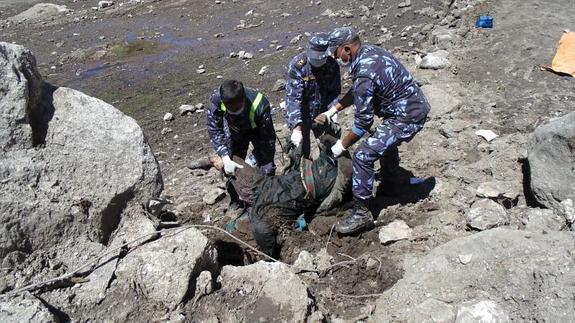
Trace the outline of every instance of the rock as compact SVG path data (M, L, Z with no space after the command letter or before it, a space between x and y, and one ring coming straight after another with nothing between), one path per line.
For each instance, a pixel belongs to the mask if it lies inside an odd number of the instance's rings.
M472 261L473 255L471 254L461 254L457 256L461 264L466 265Z
M428 299L415 307L413 312L409 316L408 322L444 323L452 323L455 319L455 314L453 306L441 301L434 299Z
M167 122L167 121L171 121L175 119L174 118L173 114L168 112L168 113L165 114L163 118L163 120Z
M31 148L34 144L33 134L34 130L31 124L37 123L43 117L44 113L43 108L40 104L41 96L42 78L37 70L35 58L29 50L21 46L2 42L0 42L0 75L3 75L0 79L0 110L3 116L0 120L0 147L7 149L11 147L16 148Z
M200 68L196 69L197 74L203 74L207 71L203 68Z
M379 236L380 242L384 244L406 239L410 238L412 234L412 229L402 220L395 220L387 225L381 228L379 232Z
M161 132L162 135L166 135L166 134L174 132L172 131L174 130L168 127L166 127L162 129Z
M441 27L433 30L431 34L432 40L437 49L443 50L447 50L452 48L455 38L453 30L445 27Z
M575 258L566 250L573 250L575 239L572 233L563 231L548 234L496 228L453 240L433 249L429 253L415 261L405 262L403 278L385 292L376 302L376 308L370 320L374 322L398 322L407 321L420 305L432 299L457 306L457 318L464 318L465 309L502 309L497 311L487 310L495 319L508 316L511 321L522 321L526 320L555 322L568 321L575 316L575 301L572 297L575 287L572 283L575 279ZM462 254L473 254L473 265L463 265L458 261L452 261ZM498 305L489 304L474 305L488 299ZM476 322L481 320L469 320L468 322ZM477 312L486 313L482 310Z
M303 35L299 34L295 36L290 40L290 44L294 45L296 44L302 39Z
M224 266L219 279L222 287L218 292L224 294L237 294L242 296L239 304L225 304L230 311L222 311L222 314L232 315L231 310L239 317L245 318L246 321L260 321L265 320L300 322L305 321L308 314L308 309L312 302L308 295L307 287L300 278L291 271L285 264L260 261L254 264L240 267ZM255 311L264 306L265 311ZM221 316L220 321L229 321Z
M575 209L574 205L573 200L569 199L567 199L561 202L562 209L563 208L561 213L564 217L568 224L571 225L575 222Z
M403 8L411 6L411 4L410 0L406 0L402 2L401 1L398 5L398 8Z
M503 309L495 302L488 300L482 300L476 301L465 302L459 305L455 321L456 323L479 322L484 322L503 323L510 322L509 318Z
M531 208L526 211L524 215L525 226L525 230L530 231L558 231L564 228L566 223L564 218L556 214L553 210L547 209L531 209Z
M424 69L432 69L436 70L450 67L450 63L448 59L449 54L450 53L444 50L440 50L435 52L429 53L424 57L419 65L419 68Z
M143 203L151 197L158 196L163 187L158 165L146 141L141 129L134 120L107 103L68 88L54 88L45 84L40 92L40 78L35 69L35 61L29 52L16 45L0 43L0 61L3 89L0 94L0 111L4 123L1 128L2 148L0 152L0 190L3 196L0 205L1 236L0 243L0 258L14 250L25 250L28 255L36 250L74 242L74 251L88 256L101 250L102 244L107 244L112 233L120 222L124 208L128 205ZM60 261L81 262L77 257L66 257ZM68 250L57 248L55 253L65 254ZM10 121L21 120L22 116L31 123Z
M437 85L423 85L421 88L429 102L431 107L430 116L433 118L444 117L456 109L461 105L461 101L457 98L444 90L444 87Z
M72 10L68 9L65 5L60 5L48 3L39 3L15 16L9 18L6 20L18 23L31 22L37 22L49 20L54 18L63 16L66 14L71 12Z
M213 292L214 288L213 283L212 276L211 272L207 271L202 271L196 280L196 286L195 290L194 297L198 298L209 294Z
M101 9L107 8L113 6L114 4L114 2L112 1L103 0L98 2L98 8Z
M203 202L209 205L212 205L218 202L225 197L225 190L224 190L220 188L214 188L205 194L203 198Z
M187 114L191 114L197 110L196 106L190 105L181 105L178 109L180 113L182 116Z
M575 163L575 129L575 112L571 112L559 118L554 119L547 123L536 128L529 141L528 148L528 157L530 172L530 187L535 199L544 206L554 209L556 213L562 214L563 210L561 202L569 198L573 199L575 195L575 169L573 166Z
M264 66L259 70L258 75L263 76L268 70L269 66Z
M272 88L272 91L276 92L280 91L285 90L286 84L286 80L284 79L278 79L274 84Z
M468 226L475 229L481 230L485 230L500 226L508 223L507 215L505 209L499 204L489 199L482 199L475 202L466 216Z
M195 291L196 287L193 283L203 270L213 271L216 267L217 261L217 255L216 251L207 238L198 230L194 228L176 228L167 232L159 239L139 247L126 255L119 263L115 272L116 278L110 292L112 295L135 298L137 303L150 304L160 304L171 310L177 307L191 290Z
M321 16L335 17L337 15L330 9L326 9L325 11L321 13Z
M491 181L489 182L485 182L480 184L476 192L479 197L489 198L494 200L508 208L516 205L518 201L521 191L520 183L509 181Z
M28 292L20 296L16 296L10 299L4 299L0 300L0 322L7 323L19 323L24 322L37 323L45 323L57 322L59 321L41 301Z

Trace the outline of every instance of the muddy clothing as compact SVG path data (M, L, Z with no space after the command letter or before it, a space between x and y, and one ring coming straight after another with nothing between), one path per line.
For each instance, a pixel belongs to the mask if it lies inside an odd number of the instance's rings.
M276 136L271 115L269 100L259 92L245 87L245 98L244 109L240 114L236 115L229 113L220 98L219 90L216 89L211 96L207 114L207 127L211 142L215 150L220 157L227 155L230 156L236 155L245 160L250 141L254 149L253 153L257 161L257 164L265 174L273 174L275 171L274 159L275 151L275 140Z
M373 123L375 114L384 119L383 123L356 149L353 160L353 173L352 188L354 197L361 199L366 199L372 196L374 177L374 161L379 160L384 164L386 159L397 160L396 156L389 156L397 154L397 146L403 142L411 140L415 134L421 130L430 109L429 105L423 93L417 85L410 74L400 62L387 51L375 46L365 45L360 47L356 56L350 64L350 69L353 80L352 92L354 99L355 111L352 132L361 137L369 130Z
M337 99L341 92L341 83L340 70L338 65L332 58L328 59L324 65L318 68L311 66L305 52L294 57L289 63L288 68L286 87L286 110L285 117L287 125L291 129L305 122L311 125L311 121L319 114L326 111L331 104L337 103Z

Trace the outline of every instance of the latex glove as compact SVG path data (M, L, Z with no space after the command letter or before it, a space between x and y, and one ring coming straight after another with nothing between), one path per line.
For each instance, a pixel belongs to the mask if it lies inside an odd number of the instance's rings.
M331 150L334 157L337 158L341 156L346 150L343 146L342 144L342 140L338 140L332 147Z
M223 156L222 159L224 166L224 172L228 175L232 176L235 175L235 170L243 168L243 166L231 160L229 156L225 155L227 156Z
M314 120L314 122L319 123L317 124L323 125L331 119L332 119L332 117L336 115L338 111L334 105L333 107L332 107L328 110L318 115Z
M292 132L291 137L290 139L292 144L296 147L298 147L303 139L302 131L298 129L294 129Z

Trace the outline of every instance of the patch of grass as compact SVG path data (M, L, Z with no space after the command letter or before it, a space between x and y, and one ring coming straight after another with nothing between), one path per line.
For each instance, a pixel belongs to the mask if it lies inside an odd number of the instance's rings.
M122 58L140 55L144 55L152 53L157 48L157 44L155 42L147 40L136 40L136 41L128 43L127 42L113 46L111 51L117 58Z

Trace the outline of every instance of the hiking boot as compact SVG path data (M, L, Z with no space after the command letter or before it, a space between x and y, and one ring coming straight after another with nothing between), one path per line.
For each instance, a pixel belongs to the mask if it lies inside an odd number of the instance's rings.
M370 199L366 200L362 200L356 199L354 208L352 213L342 222L338 223L335 227L335 231L341 234L352 234L360 232L364 230L370 229L374 226L373 217L369 207L370 203Z

